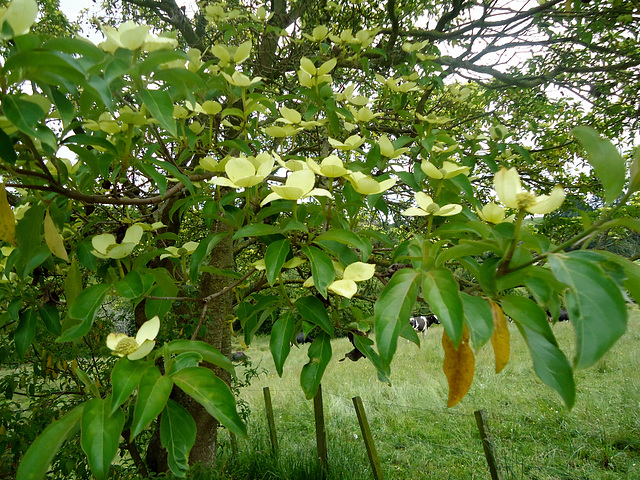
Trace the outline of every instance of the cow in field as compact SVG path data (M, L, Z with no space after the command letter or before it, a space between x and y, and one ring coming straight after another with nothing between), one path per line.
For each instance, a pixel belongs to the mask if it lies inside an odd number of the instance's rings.
M560 310L557 322L569 321L569 318L568 311L564 308ZM554 321L551 313L548 309L547 311L547 315L549 319L550 323Z
M296 341L298 344L311 343L315 340L313 337L309 335L305 336L303 332L299 332L296 337Z
M427 329L434 324L440 324L440 322L436 315L432 314L429 314L421 316L411 317L409 321L413 329L417 332L422 332L423 338L426 333Z

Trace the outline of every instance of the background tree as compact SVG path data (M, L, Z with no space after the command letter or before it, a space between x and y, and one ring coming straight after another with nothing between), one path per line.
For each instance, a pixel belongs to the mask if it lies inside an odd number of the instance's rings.
M80 39L27 33L35 17L15 23L10 9L3 14L1 31L7 47L2 70L1 169L4 188L0 191L5 359L16 368L29 365L27 396L37 388L65 398L64 416L45 430L25 456L18 477L43 476L52 460L65 473L56 449L80 427L80 445L96 478L105 478L118 447L126 449L140 471L169 469L182 476L193 461L214 462L217 422L242 435L244 428L229 390L231 323L238 321L246 345L263 326L270 326L272 355L281 375L295 334L314 332L308 362L300 373L301 389L312 399L332 356L330 338L347 334L354 345L351 359L366 357L387 382L399 335L420 343L407 321L413 310L433 310L442 321L450 406L462 400L473 379L473 353L491 339L499 372L509 360L505 314L513 319L528 343L537 373L571 407L575 400L573 369L592 366L624 332L627 320L623 293L638 299L638 265L610 252L580 250L610 228L638 230L638 220L618 215L639 186L638 159L628 168L614 146L580 123L587 121L625 144L634 125L625 97L598 98L584 118L579 104L551 97L551 85L580 92L586 81L603 85L622 73L634 82L633 6L550 2L514 10L497 2L405 3L273 2L271 6L204 3L193 20L173 0L133 1L106 13L123 13L125 22L103 27L106 39L99 47ZM531 229L525 218L584 209L596 194L605 206L596 219L585 215L575 233L554 243L552 231ZM557 316L564 302L576 329L576 354L571 364L556 342L545 311ZM625 40L614 58L586 69L611 31ZM501 59L523 47L536 49L522 63L504 64ZM573 56L571 66L541 62L561 51ZM3 379L6 396L15 394L18 374ZM111 317L122 312L134 325L121 324L113 334ZM614 123L608 116L619 100L625 105ZM33 0L13 0L25 11L33 11ZM13 455L18 459L27 445L18 442ZM47 422L62 413L48 406ZM603 22L586 22L599 11ZM107 349L123 357L114 364ZM148 21L154 30L128 20ZM16 438L21 426L10 424ZM624 23L610 20L628 14ZM155 435L145 429L154 421Z

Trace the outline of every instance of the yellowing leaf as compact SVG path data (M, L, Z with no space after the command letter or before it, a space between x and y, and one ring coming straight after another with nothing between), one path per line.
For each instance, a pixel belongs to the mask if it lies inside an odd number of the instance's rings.
M44 224L45 242L54 255L68 262L70 261L64 246L64 242L62 236L58 231L50 215L48 210L45 215Z
M15 246L17 245L15 235L15 218L12 210L8 202L4 184L0 184L0 240L3 240Z
M466 395L472 383L475 369L475 360L473 352L469 344L469 331L464 325L462 338L457 350L443 329L442 343L445 355L443 366L443 370L447 378L449 389L449 394L447 407L453 407Z
M493 347L495 359L495 372L499 374L508 363L510 356L510 334L505 316L500 306L496 303L490 300L490 304L493 316L494 330L491 338L491 342Z

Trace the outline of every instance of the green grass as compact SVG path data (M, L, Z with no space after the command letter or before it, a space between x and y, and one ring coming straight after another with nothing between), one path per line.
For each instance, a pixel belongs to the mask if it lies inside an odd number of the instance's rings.
M367 360L338 362L351 347L347 339L338 339L332 343L334 358L327 370L322 383L329 457L329 478L350 480L373 478L352 401L354 395L362 398L385 477L391 479L487 479L489 474L473 414L476 409L485 409L489 414L491 430L506 479L640 479L640 386L638 368L640 352L636 347L640 338L640 311L632 310L628 332L596 366L576 373L578 400L573 410L568 412L555 392L541 383L534 373L528 351L516 329L512 328L512 355L508 366L498 375L494 374L493 355L489 344L477 353L475 378L468 395L454 408L446 409L447 385L442 369L441 326L430 329L421 349L401 339L392 368L392 386L379 382L374 369ZM254 365L269 371L242 390L242 397L249 402L252 412L248 422L249 437L238 441L239 457L232 458L226 434L222 434L220 462L229 479L304 479L323 478L316 459L313 402L305 399L299 385L299 371L306 361L308 345L292 349L282 379L277 376L268 348L268 340L258 338L247 352ZM279 444L279 456L272 456L265 416L263 390L267 385L270 389ZM554 326L559 343L570 350L574 335L571 325L562 323Z

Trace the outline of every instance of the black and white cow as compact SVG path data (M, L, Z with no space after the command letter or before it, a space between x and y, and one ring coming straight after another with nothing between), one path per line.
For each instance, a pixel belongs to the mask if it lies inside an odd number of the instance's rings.
M569 318L568 311L564 308L560 310L557 322L569 321ZM554 321L551 313L548 309L547 311L547 315L549 319L550 323Z
M314 341L314 338L310 335L305 336L303 332L299 332L296 337L296 341L298 344L311 343Z
M411 317L409 321L411 326L417 332L422 332L423 338L426 333L427 329L434 324L440 324L440 322L436 315L432 314L426 314L428 315L421 316Z

